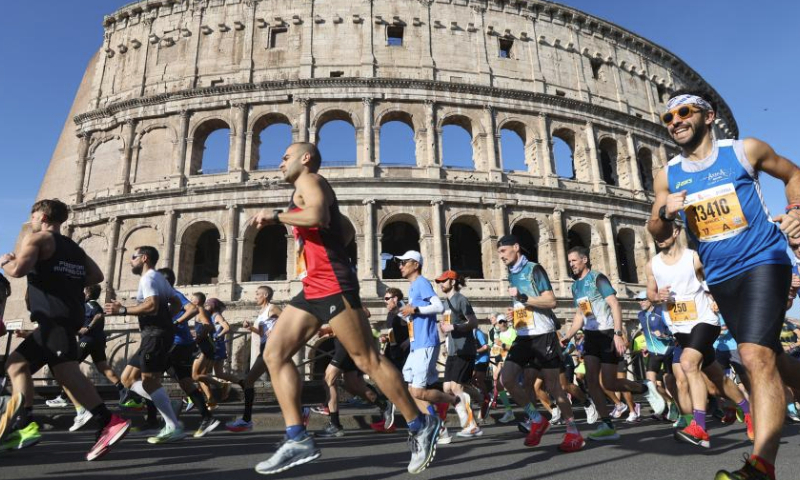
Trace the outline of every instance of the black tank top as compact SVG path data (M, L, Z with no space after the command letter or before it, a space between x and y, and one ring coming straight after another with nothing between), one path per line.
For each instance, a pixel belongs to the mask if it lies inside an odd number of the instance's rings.
M39 322L45 320L53 320L69 326L77 331L83 324L85 312L83 289L85 285L86 273L86 254L77 244L70 239L59 234L53 233L55 248L52 256L45 260L38 260L33 269L27 276L28 288L26 298L32 321Z

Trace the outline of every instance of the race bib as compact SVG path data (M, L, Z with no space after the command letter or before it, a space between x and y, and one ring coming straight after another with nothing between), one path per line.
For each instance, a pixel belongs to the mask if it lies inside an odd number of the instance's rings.
M577 299L578 307L582 315L586 318L593 318L594 315L591 302L588 297L582 297Z
M495 357L499 355L502 355L503 351L502 347L496 345L491 348L491 356Z
M738 235L748 227L748 223L743 213L741 205L733 184L729 183L687 195L685 210L688 225L700 242L711 242L718 241Z
M409 336L409 340L412 342L414 341L414 337L413 320L409 320L407 324L408 332Z
M529 310L522 306L519 306L513 310L513 324L515 328L530 328L534 326L534 321L533 312Z
M307 268L305 255L304 248L304 244L303 239L297 238L295 244L296 248L295 269L295 275L296 279L301 280L306 277L307 273Z
M670 317L674 323L692 322L698 320L697 308L695 300L693 299L677 300L671 305L669 311Z
M446 325L450 325L451 323L451 319L452 313L450 309L448 309L444 311L442 319L442 323Z

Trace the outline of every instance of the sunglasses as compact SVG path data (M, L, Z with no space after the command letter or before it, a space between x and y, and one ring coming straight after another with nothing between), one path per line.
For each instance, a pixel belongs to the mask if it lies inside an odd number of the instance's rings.
M697 112L701 112L702 110L692 105L684 105L669 111L661 115L661 119L664 124L671 124L677 114L680 119L684 120L690 117Z
M402 260L397 260L397 262L400 266L404 266L407 262L416 261L412 259L406 259Z
M387 302L393 299L395 297L389 296L388 297L384 297L383 300Z
M133 254L131 258L131 260L134 260L143 256L143 254Z

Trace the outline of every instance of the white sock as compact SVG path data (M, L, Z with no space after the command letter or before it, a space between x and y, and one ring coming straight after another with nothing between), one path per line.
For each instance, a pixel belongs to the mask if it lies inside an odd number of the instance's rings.
M131 385L130 389L144 398L148 400L152 400L151 395L147 393L143 386L142 381L137 381Z
M150 396L152 401L164 419L167 427L171 428L175 428L179 422L172 408L169 397L163 387L162 387L150 393Z

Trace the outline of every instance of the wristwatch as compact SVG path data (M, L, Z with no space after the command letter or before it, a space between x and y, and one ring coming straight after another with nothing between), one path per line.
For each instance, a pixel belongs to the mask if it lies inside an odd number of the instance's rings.
M675 218L668 218L666 215L666 205L662 205L659 210L659 217L662 221L667 222L674 222Z
M624 333L623 330L615 330L614 333L616 336L623 337Z
M118 313L120 314L118 315L127 315L127 309L125 306L121 306Z
M279 214L282 213L282 210L276 210L273 210L273 214L272 219L275 224L281 224L281 222L279 218Z

